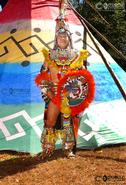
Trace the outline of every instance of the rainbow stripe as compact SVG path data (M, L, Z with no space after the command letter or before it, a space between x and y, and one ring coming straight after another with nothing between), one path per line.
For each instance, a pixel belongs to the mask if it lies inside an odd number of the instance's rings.
M41 52L43 47L51 48L53 46L55 31L55 20L58 14L58 0L9 0L3 11L0 14L0 130L0 150L4 150L8 149L36 153L41 152L40 139L43 122L44 101L41 98L40 90L35 85L34 81L36 74L38 74L44 59ZM89 61L90 65L88 68L92 73L95 79L96 87L96 92L93 104L103 103L115 100L120 100L122 97L110 75L103 64L99 55L93 48L94 47L89 37L88 38L88 49L90 53ZM69 19L70 29L73 34L73 40L75 48L79 50L83 45L83 33L84 29L77 18L71 10L67 10L67 14ZM114 64L111 64L121 81L125 89L126 86L126 74L118 67ZM93 147L97 145L96 139L84 142L83 135L80 131L80 133L79 146L91 146L94 141ZM110 63L114 63L112 59L104 50L106 56ZM124 136L123 136L116 142L124 142ZM93 123L94 125L95 118L99 118L100 117L94 114L91 118L94 117ZM93 114L96 107L90 112ZM97 110L103 111L98 106ZM86 127L81 130L84 132ZM83 119L89 119L83 117L82 121L83 123ZM102 122L96 120L99 124ZM102 119L105 120L107 116ZM106 128L106 126L102 128Z

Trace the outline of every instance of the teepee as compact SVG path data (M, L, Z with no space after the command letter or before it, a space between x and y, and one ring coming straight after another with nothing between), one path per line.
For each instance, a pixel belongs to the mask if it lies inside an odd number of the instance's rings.
M38 153L41 151L40 140L43 124L43 118L44 104L39 90L36 86L34 80L36 75L39 71L43 61L43 57L41 53L42 47L53 48L55 29L55 20L58 14L59 0L24 0L20 1L16 0L8 0L8 2L4 8L0 13L0 150L12 150L33 153ZM94 37L88 29L87 25L82 21L84 20L78 18L71 6L69 5L66 12L69 19L69 26L72 33L73 44L75 49L79 50L83 47L85 42L86 47L90 54L87 61L87 68L93 75L95 80L96 88L95 98L92 104L83 113L78 134L77 148L95 148L104 145L122 143L126 143L126 119L125 115L126 111L126 104L123 98L125 96L126 84L126 73L118 66L110 55ZM107 62L116 75L115 74L113 79L105 62ZM120 86L124 86L122 91L118 90ZM57 145L57 148L60 148L60 141ZM115 82L118 78L118 87Z

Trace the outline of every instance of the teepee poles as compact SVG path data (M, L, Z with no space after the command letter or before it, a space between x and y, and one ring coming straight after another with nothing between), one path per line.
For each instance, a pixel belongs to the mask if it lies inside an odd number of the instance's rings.
M116 75L108 62L104 56L101 50L95 41L92 35L84 21L82 16L73 8L71 4L70 3L70 7L74 12L79 19L82 24L86 30L90 38L94 44L100 55L107 68L111 75L117 86L125 101L126 101L126 92L119 80L117 76Z
M106 37L104 36L95 28L83 17L76 11L70 2L69 0L68 3L71 9L73 9L73 10L78 17L78 18L83 20L86 25L88 25L88 27L89 27L96 33L97 33L98 36L102 38L101 39L105 41L108 45L110 47L115 51L117 55L121 57L122 60L126 61L126 56L122 55L124 54L118 50L114 45L110 43Z
M85 0L86 3L95 11L104 22L108 25L110 24L105 20L105 19L99 12L95 7L90 1L91 0Z

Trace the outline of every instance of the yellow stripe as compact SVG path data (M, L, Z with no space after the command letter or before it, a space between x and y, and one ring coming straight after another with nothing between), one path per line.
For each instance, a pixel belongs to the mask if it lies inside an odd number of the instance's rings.
M46 43L49 47L52 47L53 45L54 35L54 31L50 32L46 30L38 33L25 30L20 30L22 31L17 31L14 33L7 32L0 35L0 63L7 63L5 62L14 63L19 63L26 60L32 62L38 62L43 61L43 57L41 51L43 47L45 47L46 46L42 43ZM47 44L50 43L51 41L51 44ZM32 47L31 45L32 42Z

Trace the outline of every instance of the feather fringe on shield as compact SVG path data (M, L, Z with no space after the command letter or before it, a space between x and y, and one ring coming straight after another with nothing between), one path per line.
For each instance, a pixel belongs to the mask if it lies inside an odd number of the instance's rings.
M88 92L86 97L84 101L78 105L76 106L72 106L72 107L70 106L72 116L74 116L84 111L89 105L93 100L94 99L95 89L95 84L94 79L91 73L88 71L84 69L84 70L77 71L73 71L69 72L62 78L58 84L57 95L52 99L53 103L55 103L60 109L61 107L61 91L62 87L66 81L68 77L73 76L79 76L81 75L85 77L85 80L88 84Z
M37 86L41 85L42 80L45 80L50 81L51 79L48 73L47 72L43 72L43 73L37 75L35 79L35 82Z

